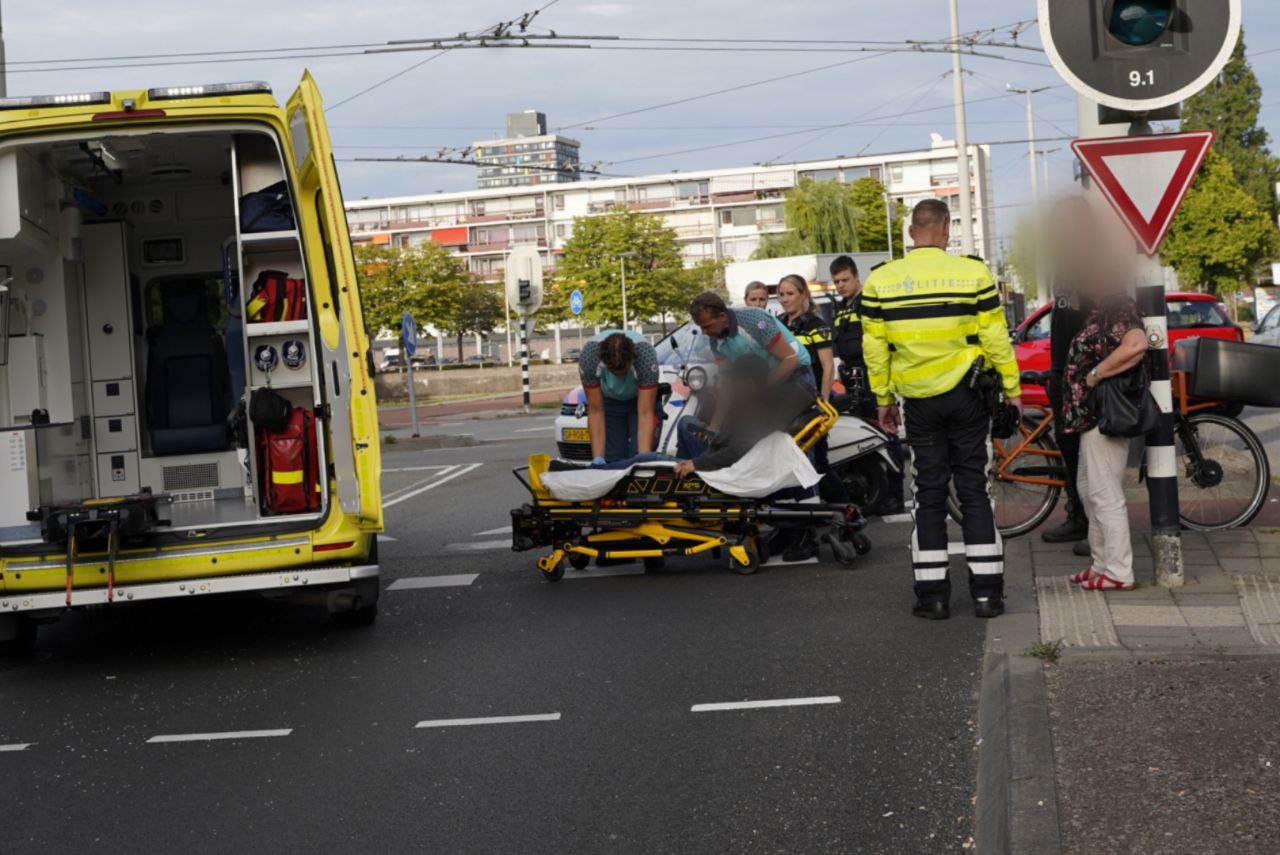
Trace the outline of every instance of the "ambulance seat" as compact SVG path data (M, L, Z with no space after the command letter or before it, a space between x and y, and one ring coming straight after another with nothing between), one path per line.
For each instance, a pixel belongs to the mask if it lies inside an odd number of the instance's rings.
M162 300L164 309L162 323L148 331L149 340L146 385L147 425L153 453L158 456L221 451L230 447L226 419L230 411L229 368L225 347L206 310L204 291L201 283L172 284L164 290Z

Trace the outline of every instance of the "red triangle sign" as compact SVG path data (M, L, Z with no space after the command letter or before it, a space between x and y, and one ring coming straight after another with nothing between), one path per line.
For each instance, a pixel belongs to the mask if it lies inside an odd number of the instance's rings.
M1155 256L1214 140L1212 130L1174 134L1075 140L1071 147L1148 256Z

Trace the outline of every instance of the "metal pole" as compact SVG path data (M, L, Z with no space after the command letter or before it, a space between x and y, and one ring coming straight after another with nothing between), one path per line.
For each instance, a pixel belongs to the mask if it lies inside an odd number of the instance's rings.
M0 13L0 97L7 97L7 92L6 71L5 50L3 36L3 28L2 13Z
M1007 85L1008 91L1026 95L1026 116L1030 166L1031 185L1033 241L1035 248L1035 261L1036 293L1032 296L1036 299L1047 299L1051 297L1045 262L1043 231L1041 227L1041 213L1036 142L1033 103L1032 95L1047 88L1023 89Z
M408 395L411 414L412 438L420 437L416 400L416 393L414 381L413 361L402 335L401 352L404 356L407 368Z
M504 320L506 347L506 361L509 368L513 366L512 343L512 339L510 327L510 322L511 308L508 293L504 287L504 297L505 311ZM509 249L504 255L504 274L506 265L509 263Z
M1156 581L1162 587L1181 587L1184 583L1176 458L1174 442L1174 422L1167 335L1168 331L1165 280L1167 274L1156 259L1148 259L1140 271L1135 295L1148 339L1151 377L1151 392L1162 412L1157 427L1146 436L1146 473L1153 535L1153 547Z
M627 295L626 280L625 256L620 256L621 278L622 314L622 326L625 331L628 325Z
M531 398L529 364L528 345L528 330L525 316L521 314L519 319L520 325L519 337L520 341L520 360L522 380L523 406L525 414L530 411Z
M893 211L893 199L886 188L884 195L886 207L886 228L888 257L891 261L894 256L893 238L894 236L892 223L893 219L892 215Z
M975 246L970 191L970 166L967 139L967 126L961 63L958 0L950 0L950 9L953 68L953 88L956 129L957 160L959 191L959 214L961 221L962 250L965 255L973 255Z

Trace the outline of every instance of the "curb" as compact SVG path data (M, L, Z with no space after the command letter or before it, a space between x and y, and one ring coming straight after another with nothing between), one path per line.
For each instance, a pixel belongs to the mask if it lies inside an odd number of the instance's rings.
M1034 853L1038 855L1058 855L1062 850L1056 790L1053 744L1042 662L1023 653L1038 636L1038 617L1032 596L1025 609L1009 613L989 624L984 655L978 717L979 735L975 819L975 848L978 853ZM1026 596L1009 597L1016 605L1025 602Z

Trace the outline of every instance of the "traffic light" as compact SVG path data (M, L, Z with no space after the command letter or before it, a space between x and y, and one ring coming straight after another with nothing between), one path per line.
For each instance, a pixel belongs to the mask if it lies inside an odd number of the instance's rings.
M532 285L530 280L524 279L520 279L518 285L518 304L523 305L528 304L532 299Z
M1175 105L1206 87L1228 62L1239 38L1241 22L1241 0L1038 0L1040 30L1046 54L1059 74L1080 94L1103 106L1132 113L1147 114Z

